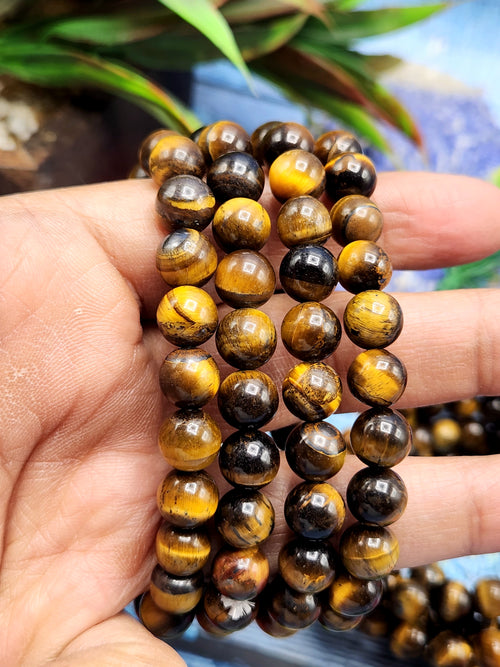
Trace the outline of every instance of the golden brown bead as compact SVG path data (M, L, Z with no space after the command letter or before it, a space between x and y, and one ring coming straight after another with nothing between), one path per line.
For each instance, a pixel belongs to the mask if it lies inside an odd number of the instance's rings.
M160 140L168 136L179 136L176 131L168 129L160 129L151 133L144 139L139 148L138 157L139 164L145 172L149 175L149 161L151 152Z
M209 294L200 288L188 285L183 285L170 290L160 301L156 314L158 327L165 338L171 343L180 347L194 347L203 343L211 337L217 328L218 318L217 307Z
M255 546L266 540L270 535L274 527L274 509L269 499L259 491L246 489L234 489L225 494L220 501L216 517L216 525L224 540L233 547L239 548Z
M429 605L429 597L424 587L416 581L408 580L404 580L399 582L391 592L391 609L396 616L412 625L424 620L427 614Z
M500 630L492 625L488 628L482 630L477 637L477 648L481 663L485 667L498 667L500 664Z
M277 578L272 583L269 590L269 605L268 609L269 613L274 620L281 625L293 629L301 629L309 626L318 618L321 608L315 595L310 593L303 593L296 591L286 584L281 578Z
M322 362L313 363L304 362L297 365L290 370L283 381L283 399L290 412L305 421L315 421L323 419L334 413L339 407L342 396L342 387L340 378L333 368Z
M426 656L432 667L470 667L474 656L472 648L468 642L460 636L454 634L450 631L443 631L428 644Z
M221 432L215 420L207 413L201 410L194 410L184 409L176 412L165 419L160 429L158 440L161 452L169 464L176 469L187 471L195 471L203 469L215 460L221 445Z
M339 245L344 246L354 241L365 240L376 242L380 236L383 226L383 217L380 210L373 201L362 195L349 195L338 200L330 210L330 215L332 223L332 236Z
M486 619L494 620L498 617L500 617L500 579L493 579L485 578L479 580L476 584L476 597L479 611Z
M200 133L197 142L203 154L205 159L208 163L227 153L234 152L243 152L252 153L252 148L249 135L240 125L231 121L223 120L213 123L203 128Z
M303 482L290 491L286 499L284 509L286 522L292 530L303 537L311 539L324 539L341 529L345 518L345 506L342 497L334 487L325 482Z
M417 426L412 432L413 449L411 453L420 456L434 456L434 444L432 434L429 427L425 426Z
M275 384L269 376L258 370L249 370L247 371L237 371L227 376L221 384L218 396L218 407L223 419L236 428L254 427L259 428L271 420L277 410L279 402L278 394Z
M324 165L335 156L341 153L362 153L361 144L353 134L345 130L332 130L321 135L316 141L314 147L314 153Z
M145 627L154 635L164 640L170 639L183 633L191 624L194 619L194 612L188 612L184 614L173 614L166 612L157 606L153 600L149 591L147 591L136 600L135 604L137 616Z
M226 480L234 486L242 486L254 488L259 488L268 484L276 477L280 464L280 455L279 450L273 439L265 433L254 428L236 431L225 440L221 448L219 456L219 466L222 474Z
M240 369L255 369L267 362L271 357L276 349L277 341L276 330L270 317L263 312L254 308L240 308L229 313L221 320L216 335L216 345L220 355L227 363Z
M441 567L437 563L433 563L423 566L412 568L411 573L411 578L416 581L429 590L444 583L446 579L445 575Z
M322 421L308 423L306 422L296 426L290 433L286 441L285 452L289 466L297 475L308 481L325 481L337 473L343 466L346 453L346 444L340 431L330 423Z
M363 412L357 417L351 429L350 437L351 447L354 453L366 464L389 468L396 465L403 460L410 450L411 444L411 431L407 422L401 414L388 408L375 408Z
M304 152L312 152L314 145L314 139L309 130L302 125L294 122L280 122L273 126L268 125L266 132L261 131L261 138L259 150L263 153L264 160L269 166L282 154L289 151L298 149Z
M290 587L299 592L308 593L318 593L326 589L332 582L335 574L334 565L334 550L328 542L321 540L308 540L299 538L291 541L284 545L279 554L279 570L283 579Z
M258 607L256 600L236 600L219 592L213 585L208 586L203 599L203 610L209 620L218 628L227 632L231 632L242 629L250 624L256 618Z
M282 123L279 121L269 121L262 124L255 129L251 135L252 153L259 163L263 164L264 160L263 140L266 134L272 129L276 127Z
M213 219L212 228L214 238L220 247L228 253L241 249L247 249L257 251L263 247L269 238L271 230L271 223L268 213L261 204L251 199L242 197L235 197L224 202L217 210Z
M154 569L151 577L150 592L152 598L156 605L166 612L173 614L183 614L189 612L194 609L200 600L203 592L203 573L199 571L190 576L184 577L179 577L166 572L159 564Z
M344 312L344 329L350 339L357 345L364 348L384 348L393 343L400 335L403 325L403 314L400 305L393 296L379 290L368 290L356 294L348 303Z
M266 607L260 605L256 620L259 627L267 634L276 638L281 638L288 637L296 633L297 630L280 625L269 613Z
M242 152L232 152L223 155L216 159L209 168L207 175L207 183L214 194L218 202L223 202L236 197L243 197L258 200L263 192L265 180L264 173L258 163L250 154Z
M383 590L383 585L381 580L366 580L357 578L346 572L341 572L335 579L328 589L328 605L336 613L347 617L364 615L372 611L378 604L382 596Z
M179 576L188 576L202 569L208 561L211 549L210 538L204 530L185 530L165 522L160 527L156 536L156 556L161 567L171 574Z
M392 524L403 514L407 503L407 491L404 483L400 476L391 469L370 467L358 471L351 479L347 487L346 498L349 509L355 518L362 522L371 523L384 526Z
M340 343L341 335L341 328L339 320L333 311L323 304L311 301L299 304L292 308L283 319L281 327L281 336L286 349L293 355L301 360L313 362L322 360L334 352Z
M359 400L369 405L385 407L395 403L401 396L406 388L407 378L406 370L402 362L394 355L386 350L380 349L371 349L360 353L353 361L348 369L347 380L351 393Z
M338 614L329 607L328 606L324 606L321 612L318 620L325 629L329 631L342 632L354 629L363 621L364 616L354 616L348 617Z
M339 282L346 290L355 294L367 290L381 290L387 285L392 275L392 266L388 256L382 248L371 241L360 240L349 243L341 252L338 259Z
M265 588L269 575L269 563L266 557L257 546L239 549L221 549L216 555L213 562L211 575L213 583L220 593L236 600L250 600L254 598Z
M463 618L468 615L472 607L472 595L462 583L458 581L446 581L442 586L434 590L431 598L432 606L439 615L446 623L453 623Z
M326 298L332 291L338 282L338 273L337 262L328 249L321 246L309 245L303 245L292 248L281 261L279 274L282 287L295 300L304 302L313 301L319 302Z
M276 279L273 267L265 256L257 252L249 250L239 250L226 255L220 262L215 275L215 288L221 299L233 308L252 307L257 307L265 303L274 293Z
M149 172L155 183L159 186L171 177L183 174L189 174L200 178L204 175L205 169L205 162L201 151L197 145L189 138L176 134L162 137L151 151L149 161Z
M192 528L209 520L216 513L218 501L218 489L213 479L205 471L189 472L184 472L173 470L166 477L159 487L157 495L157 500L160 513L168 521L176 526L183 528Z
M319 159L312 154L302 150L290 150L277 157L271 165L269 172L269 182L272 193L279 201L284 202L288 199L305 195L309 195L313 197L319 197L325 189L325 173L324 168Z
M322 244L330 237L332 230L332 223L327 209L319 200L309 196L299 196L285 202L279 211L276 223L278 234L283 244L289 248L303 244Z
M366 156L360 153L343 153L332 157L326 164L324 168L326 177L326 191L330 198L335 201L345 196L353 194L359 194L369 197L373 192L375 188L377 180L375 168L371 160Z
M191 228L200 231L207 227L213 217L215 209L215 198L207 185L198 177L186 174L182 174L168 179L159 188L156 200L156 211L162 218L168 228Z
M205 632L211 636L216 637L224 637L228 636L232 632L217 626L207 615L203 605L198 605L196 612L196 618L200 626Z
M159 374L160 386L164 395L180 407L201 407L215 396L219 387L220 377L216 363L213 357L200 348L193 349L177 349L168 354L160 368Z
M434 447L434 452L438 454L445 455L455 451L461 440L462 431L460 425L455 419L443 417L433 422L431 429Z
M365 524L355 523L345 530L341 538L339 550L344 566L352 575L361 579L378 579L388 574L394 568L399 556L399 545L396 538L389 528Z
M189 285L200 286L206 283L215 272L217 265L217 254L214 247L207 238L194 229L179 229L166 237L157 250L156 261L157 268L165 282L173 287Z
M390 648L393 654L399 658L406 659L415 658L423 654L427 641L427 635L424 629L420 627L404 621L397 626L391 634L390 641Z

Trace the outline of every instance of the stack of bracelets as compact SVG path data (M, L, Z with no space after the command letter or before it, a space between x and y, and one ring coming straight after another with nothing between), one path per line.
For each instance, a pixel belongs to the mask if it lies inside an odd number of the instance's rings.
M307 129L295 123L268 122L255 130L251 137L236 123L221 121L198 130L190 139L165 129L153 133L141 144L140 166L159 187L155 208L171 231L157 249L156 266L170 289L161 300L156 317L163 336L176 347L160 365L160 389L178 409L164 420L159 433L159 448L172 469L158 488L158 508L164 520L155 538L157 559L149 590L135 602L138 616L152 633L166 639L185 630L196 615L201 627L217 636L243 628L255 619L265 632L282 638L319 620L324 626L336 630L352 627L379 602L383 592L382 579L391 572L399 556L398 542L389 527L404 511L408 495L402 479L392 470L411 450L411 432L407 420L389 407L403 395L407 375L402 361L385 349L400 335L403 317L398 301L382 291L393 273L388 256L376 242L382 230L382 213L369 198L374 191L377 174L354 136L344 131L328 132L315 141ZM285 453L289 466L302 481L287 495L284 507L285 520L295 535L279 552L278 575L269 580L270 566L261 546L274 529L274 508L261 490L277 476L281 455L272 437L261 430L276 413L280 398L273 380L259 368L270 359L278 342L273 320L259 308L275 293L276 277L271 263L261 251L272 232L269 215L259 202L267 174L272 195L282 204L276 224L279 237L288 250L280 264L280 289L297 302L284 317L280 330L284 348L299 361L286 373L282 386L283 403L300 422L287 437ZM356 521L341 533L346 513L343 496L327 481L342 468L347 448L341 432L325 420L339 408L342 392L341 378L324 360L336 350L342 334L339 319L323 302L338 283L354 295L345 308L344 331L361 350L349 367L346 381L353 396L371 407L355 420L350 436L352 450L366 465L349 482L345 500ZM236 369L221 381L214 357L200 347L213 335L221 359ZM203 407L217 395L219 414L235 431L221 443L221 428ZM216 482L204 469L218 458L221 474L234 488L220 498ZM207 291L199 289L213 277L216 294L232 309L219 322L217 306ZM213 523L225 544L214 554L205 524ZM343 247L337 260L323 244L331 237ZM210 224L214 241L225 254L220 260L212 242L203 232ZM318 198L325 192L333 205L330 212ZM337 556L330 537L340 536Z

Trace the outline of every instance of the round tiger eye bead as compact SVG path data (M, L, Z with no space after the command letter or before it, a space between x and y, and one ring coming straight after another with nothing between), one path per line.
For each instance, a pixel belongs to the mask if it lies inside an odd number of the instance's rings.
M303 482L290 491L286 499L284 509L286 522L292 530L303 537L311 539L327 539L331 534L340 530L344 522L345 516L345 506L342 498L336 489L326 482L319 483L315 482Z
M284 545L280 551L278 560L280 573L285 582L296 591L304 593L319 593L330 585L334 577L334 550L328 542L320 540L308 540L299 538L291 541Z
M197 141L207 163L211 162L221 156L231 152L241 152L252 153L252 148L250 138L248 134L241 125L230 121L223 120L210 124L202 129Z
M333 311L326 306L317 302L306 302L297 305L288 312L283 319L281 327L281 335L283 343L288 351L294 356L304 361L314 362L319 361L327 357L335 351L341 339L341 328L339 320Z
M328 589L328 603L330 608L336 613L347 617L364 615L373 610L379 604L383 591L383 585L381 580L366 580L355 577L348 573L343 572L338 575Z
M210 539L205 531L199 530L184 530L165 522L160 527L156 536L156 554L158 562L162 568L171 574L179 576L188 576L202 569L208 561L211 549Z
M353 194L360 194L369 197L373 192L375 188L377 179L375 168L371 160L361 153L343 153L333 157L327 162L324 168L326 177L326 191L330 198L335 201L345 196Z
M215 460L221 445L221 432L215 420L207 413L201 410L194 410L184 409L176 412L165 419L160 429L158 440L161 453L170 465L177 469L187 471L197 471L206 467Z
M491 626L482 630L479 634L476 640L477 648L481 662L480 664L486 667L498 667L500 664L500 630L492 625Z
M192 528L209 520L216 513L218 501L218 489L213 479L205 471L187 472L173 470L166 477L159 487L157 495L158 508L162 516L171 523L182 528Z
M173 614L166 612L157 606L153 600L149 591L139 597L135 602L135 606L137 615L142 624L155 636L164 640L170 639L183 633L191 624L194 619L194 611L183 614Z
M357 345L364 348L384 348L393 343L400 335L403 325L403 315L401 307L395 298L391 295L378 290L369 290L356 294L348 303L344 312L344 329L350 339Z
M296 591L286 584L281 578L277 578L273 582L270 588L269 595L269 605L268 610L271 617L278 623L283 626L293 629L302 629L312 624L318 617L321 609L315 594L300 592Z
M444 572L440 566L436 563L434 563L423 566L412 568L411 573L411 578L422 585L425 589L431 589L444 583L446 579Z
M261 164L264 162L263 139L269 131L282 123L279 121L269 121L262 124L255 129L251 135L252 154Z
M259 488L268 484L274 479L278 472L280 464L280 455L279 450L272 438L264 432L254 429L249 429L242 431L237 431L232 434L224 441L219 454L219 466L222 474L227 481L234 486L241 486Z
M314 153L324 165L335 156L342 153L362 153L361 145L355 136L350 132L343 130L332 130L321 135L316 141L314 147Z
M276 223L278 234L283 244L289 248L303 244L323 244L331 236L332 224L327 208L318 200L310 196L299 196L285 202L279 212Z
M245 628L254 620L257 614L258 608L257 602L253 600L237 600L229 597L221 593L213 585L207 587L203 600L203 611L211 623L217 628L227 632L231 632Z
M348 369L347 380L351 393L359 400L369 405L385 407L390 405L398 400L404 392L407 381L407 374L403 363L394 355L386 350L372 349L360 353L353 361Z
M322 421L303 423L296 426L290 433L286 441L285 452L289 466L297 475L308 481L325 481L336 474L343 466L346 453L346 444L340 431L330 423Z
M271 165L269 171L269 182L272 193L279 201L284 202L289 199L303 195L309 195L313 197L319 197L325 189L325 170L319 159L312 154L303 150L290 150L277 157Z
M382 290L388 283L392 275L392 266L388 256L382 248L371 241L359 240L348 244L341 252L338 258L338 274L340 284L348 291L356 294L366 290Z
M433 667L470 667L474 656L473 651L471 646L464 638L449 631L443 631L431 640L427 647L426 655L427 659Z
M431 597L431 602L432 606L442 619L447 623L453 623L466 616L470 611L472 607L472 595L462 583L458 581L446 581L442 586L433 590Z
M203 125L191 133L189 138L196 143L197 143L202 131L208 126L204 125Z
M139 164L145 172L149 175L149 161L152 150L162 138L170 136L178 136L178 133L173 130L165 129L160 129L151 133L144 139L139 148L138 157Z
M397 617L413 625L424 618L428 611L429 603L429 597L424 587L416 581L408 580L403 580L397 584L395 588L391 591L391 610Z
M220 262L215 275L215 289L222 300L233 308L252 307L257 307L268 301L274 292L276 281L275 273L271 264L265 256L257 252L249 250L239 250L226 255Z
M399 545L393 533L385 527L356 523L347 528L341 538L339 551L345 568L354 576L363 579L379 579L392 571L399 556Z
M274 415L278 407L279 400L276 386L269 376L258 370L236 371L226 377L220 387L218 398L218 405L222 418L235 428L253 427L258 428L269 422Z
M216 554L212 566L212 580L218 591L224 595L236 600L249 600L254 598L265 588L269 575L269 563L266 557L257 546L241 549L222 549Z
M367 465L389 468L396 465L402 461L410 451L411 443L411 430L407 422L401 414L386 408L375 408L363 412L357 417L351 429L350 436L350 441L353 452Z
M322 301L331 293L338 281L338 271L337 262L329 250L321 246L309 245L303 245L291 249L282 260L279 273L282 286L289 296L298 301Z
M363 621L364 616L350 616L352 617L343 616L332 610L329 606L324 606L318 619L323 628L329 631L342 632L354 629Z
M179 407L201 407L215 396L219 387L220 377L218 368L213 357L199 347L194 349L176 349L167 356L160 367L159 376L160 386L164 395Z
M362 522L375 524L383 526L390 525L402 515L406 507L407 501L407 491L404 483L400 476L391 469L384 468L378 469L370 467L358 471L351 479L347 488L346 498L349 509L355 518Z
M392 653L399 658L406 659L415 658L422 655L427 643L427 633L421 628L405 621L399 624L392 632L390 639L390 648Z
M192 229L178 229L166 237L157 250L156 261L156 266L165 282L173 287L189 285L200 286L206 283L215 272L217 265L217 254L213 245L201 234L197 231Z
M290 370L283 381L283 399L290 412L304 421L315 421L323 419L334 413L339 407L342 396L342 389L340 377L331 367L321 362L314 363L304 362L297 365Z
M220 355L227 363L240 369L255 369L267 362L274 353L277 343L276 331L273 323L269 316L263 312L254 308L241 308L230 312L221 320L216 335L216 345Z
M183 174L188 174L202 178L205 172L205 161L201 151L195 142L188 138L183 136L176 134L162 137L151 151L149 161L149 172L154 182L159 186L171 177Z
M212 230L215 241L224 251L228 253L241 249L247 249L257 251L263 247L269 238L271 230L271 223L268 213L262 205L254 200L242 197L235 197L224 202L216 211L212 225Z
M476 584L476 598L479 611L486 619L494 620L498 617L500 617L500 579L489 579L480 579Z
M297 630L280 625L269 613L267 609L261 605L257 615L256 621L261 630L270 636L277 638L289 637L297 632Z
M158 327L165 338L171 343L180 347L194 347L203 343L211 337L217 328L218 318L217 308L212 298L203 290L194 286L186 285L177 287L169 291L160 301L156 314Z
M215 199L209 188L199 177L184 174L170 178L161 185L158 191L156 201L156 211L163 219L167 225L175 228L191 228L199 231L204 229L212 220L215 209Z
M264 160L269 166L283 153L293 150L300 150L304 152L312 152L314 145L314 138L307 128L295 122L283 122L269 128L264 132L260 131L262 136L260 150L264 156Z
M435 452L442 455L446 455L454 451L459 444L461 440L462 433L460 425L455 419L445 417L441 417L432 423L431 430Z
M337 201L330 210L330 214L332 225L332 236L339 245L344 246L352 242L360 240L365 240L376 242L380 236L383 228L383 217L380 210L373 201L362 195L349 195Z
M263 192L265 180L264 173L258 163L250 154L242 152L232 152L221 156L214 161L207 172L207 183L214 194L218 202L223 202L236 197L243 197L258 200Z
M199 571L190 576L184 577L179 577L166 572L161 566L157 565L154 569L151 577L150 592L152 598L156 605L166 612L173 614L183 614L189 612L194 609L200 600L203 592L203 573Z
M255 546L265 541L273 532L275 515L273 507L269 499L259 491L251 489L233 489L225 494L220 500L216 518L216 525L224 540L233 547L239 548Z

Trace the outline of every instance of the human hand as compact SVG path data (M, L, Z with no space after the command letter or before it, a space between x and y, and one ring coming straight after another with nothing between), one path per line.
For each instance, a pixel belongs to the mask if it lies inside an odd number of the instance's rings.
M155 271L155 249L165 233L154 211L155 188L149 181L132 181L5 197L0 202L1 274L0 376L2 380L0 457L0 510L3 518L0 616L1 620L0 663L10 665L152 664L183 665L181 658L120 610L147 586L154 561L152 546L159 519L155 501L157 487L168 469L155 444L160 424L168 409L158 387L158 368L169 347L154 326L155 308L166 287ZM486 289L444 293L397 295L406 317L403 333L391 348L408 367L409 385L398 407L435 403L473 396L500 393L500 335L496 314L500 309L500 291ZM380 240L396 268L420 269L471 261L500 249L500 190L468 178L418 174L381 174L374 198L385 215L385 231ZM403 518L393 526L401 546L400 567L470 553L500 550L500 490L497 473L500 457L407 459L398 468L409 490L409 503ZM272 564L287 531L279 509L294 479L284 464L277 479L266 490L277 509L277 527L268 547ZM329 362L344 377L356 347L345 339ZM278 381L293 362L280 347L264 370ZM263 308L278 322L292 301L284 295L276 295ZM332 482L342 493L357 463L350 459ZM346 294L332 294L327 302L340 317ZM361 409L346 390L342 410ZM284 425L288 418L284 409L266 429ZM283 250L271 243L269 253L276 267Z

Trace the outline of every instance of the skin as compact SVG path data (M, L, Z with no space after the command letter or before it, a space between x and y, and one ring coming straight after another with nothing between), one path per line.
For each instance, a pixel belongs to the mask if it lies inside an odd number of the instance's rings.
M180 657L120 610L146 587L154 562L152 547L158 523L155 493L168 468L155 444L160 423L170 409L159 394L158 367L170 348L153 324L156 306L166 288L154 267L154 251L165 233L154 211L155 187L148 181L130 181L0 198L0 298L2 316L0 320L0 512L3 529L0 534L0 663L12 665L184 665ZM409 382L399 408L500 393L500 331L496 315L500 309L500 290L398 295L406 319L403 333L391 348L408 366ZM476 260L500 249L500 189L466 177L398 173L381 175L374 198L385 213L385 231L380 241L397 268L422 269ZM500 550L500 513L499 456L408 460L396 468L407 484L410 498L405 516L394 526L401 546L400 567L466 554ZM277 509L277 529L267 548L272 568L287 533L280 510L286 493L297 481L284 467L267 491ZM329 361L343 377L356 348L345 340ZM264 370L279 381L292 361L281 346ZM263 308L278 322L293 304L287 296L277 295ZM343 470L333 479L341 494L358 463L350 456ZM327 303L341 319L345 295L334 293ZM272 240L264 250L276 264L285 251ZM346 393L343 410L362 409ZM284 411L269 427L287 424Z

